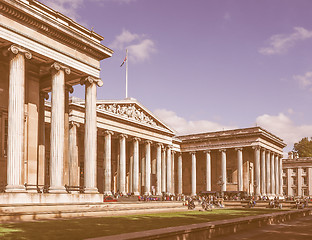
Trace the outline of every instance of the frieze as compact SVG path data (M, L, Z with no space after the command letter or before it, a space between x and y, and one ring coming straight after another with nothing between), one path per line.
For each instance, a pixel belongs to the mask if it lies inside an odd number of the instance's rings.
M159 126L153 119L152 117L148 115L140 108L139 108L134 104L121 104L113 103L111 104L101 104L97 105L97 109L100 110L115 114L126 118L130 119L153 126Z

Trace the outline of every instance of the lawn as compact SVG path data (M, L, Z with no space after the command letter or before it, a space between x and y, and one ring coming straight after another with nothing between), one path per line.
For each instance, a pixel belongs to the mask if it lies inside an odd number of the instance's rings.
M133 232L168 227L192 224L240 217L263 214L279 211L282 210L262 209L217 209L210 212L196 211L190 211L166 213L132 215L96 218L86 218L63 220L57 220L43 221L0 224L0 239L70 239L81 239Z

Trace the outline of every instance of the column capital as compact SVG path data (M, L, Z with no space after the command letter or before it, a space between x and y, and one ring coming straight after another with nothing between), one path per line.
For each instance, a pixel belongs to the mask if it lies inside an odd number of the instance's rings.
M99 78L95 78L91 76L89 76L81 78L80 83L82 85L88 84L92 85L90 84L95 83L97 86L102 87L103 85L103 81Z
M74 121L70 121L69 123L71 128L73 126L80 127L80 124Z
M104 135L114 135L114 132L109 130L104 130Z
M73 87L70 85L66 84L65 87L65 91L67 91L72 94L74 91Z
M159 142L155 143L155 144L157 147L161 147L162 149L163 145L162 143L157 143Z
M219 149L219 152L226 152L227 149L223 148L224 149Z
M40 91L39 95L40 93L40 97L42 97L46 100L50 99L49 98L49 94L47 92L41 91Z
M147 144L151 144L154 143L150 140L145 140L144 142Z
M171 153L174 154L177 152L173 150L172 149Z
M9 49L3 51L3 55L6 56L10 55L8 54L12 54L16 55L18 54L22 54L24 55L26 59L31 59L32 57L32 55L30 51L28 50L27 49L15 44L14 44L12 45L8 48Z
M252 146L252 149L256 150L260 150L261 149L260 145L254 145L256 146Z
M71 73L70 68L69 68L66 66L59 64L61 63L55 62L51 65L51 71L58 71L62 70L66 73L65 74L69 75Z
M125 138L125 139L128 138L128 135L121 133L123 134L119 134L119 137L120 139Z
M241 147L236 147L235 150L238 151L242 151L244 149Z
M211 150L205 150L202 152L206 154L209 153L210 155L211 151Z
M166 148L168 150L172 149L173 148L172 145L167 145Z
M193 152L189 152L190 155L196 154L196 151L191 151Z

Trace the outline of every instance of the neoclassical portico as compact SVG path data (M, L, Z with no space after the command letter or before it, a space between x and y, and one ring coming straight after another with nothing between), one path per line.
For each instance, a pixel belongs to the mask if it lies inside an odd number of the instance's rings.
M251 195L259 196L268 195L280 195L282 192L279 183L281 176L280 172L282 167L280 163L282 156L282 150L285 145L282 140L263 129L259 127L250 128L217 132L213 133L194 134L178 137L182 140L181 149L183 154L184 166L184 176L190 176L190 186L184 183L184 189L193 195L201 191L244 191ZM191 158L185 153L190 153ZM199 174L196 169L201 171ZM196 160L197 166L194 166Z

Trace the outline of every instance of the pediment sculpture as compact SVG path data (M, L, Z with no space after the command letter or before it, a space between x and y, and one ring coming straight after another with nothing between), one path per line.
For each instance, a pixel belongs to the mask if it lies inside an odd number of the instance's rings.
M158 126L158 124L154 121L152 117L148 115L140 108L139 108L134 104L123 104L112 103L108 104L101 104L97 105L97 109L115 114L121 116L134 120L144 123L154 126Z

